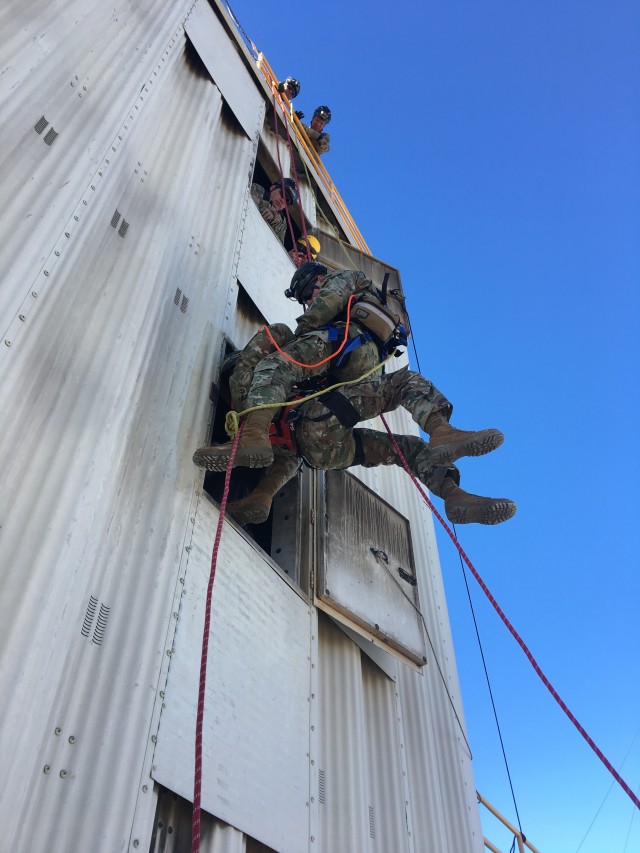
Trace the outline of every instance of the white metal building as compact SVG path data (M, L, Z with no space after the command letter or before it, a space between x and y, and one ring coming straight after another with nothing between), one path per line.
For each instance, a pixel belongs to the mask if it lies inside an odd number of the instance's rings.
M270 88L219 2L8 0L0 10L1 185L0 294L0 471L0 661L0 846L11 853L189 851L195 721L204 602L218 511L219 480L194 467L190 457L220 423L209 396L225 351L242 346L265 321L291 321L298 312L282 295L295 267L249 196L251 181L273 179L292 166L286 143L269 130ZM483 844L432 519L400 468L326 474L304 471L278 496L271 521L254 532L225 521L215 584L205 723L202 849L214 853L281 851L459 853L482 850ZM351 260L373 278L398 272L358 251L358 234L301 148L296 155L307 227L318 229L325 260L346 267L343 244L352 244ZM393 413L390 425L401 433L415 426L405 413Z

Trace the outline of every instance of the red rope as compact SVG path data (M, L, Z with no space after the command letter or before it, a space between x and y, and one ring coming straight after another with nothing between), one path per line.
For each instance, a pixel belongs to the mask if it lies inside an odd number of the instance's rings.
M385 418L381 415L382 421L389 435L403 466L411 478L426 503L437 518L451 539L459 553L483 591L509 631L520 646L537 674L561 708L598 757L630 798L636 807L640 809L640 799L623 779L576 718L562 699L542 670L529 648L520 636L496 601L478 572L468 557L450 528L429 498L408 464Z
M231 474L239 440L244 426L244 422L239 428L232 448L226 473L223 494L220 506L218 523L213 548L209 581L207 592L203 633L196 729L195 753L194 788L192 819L192 853L199 853L201 836L201 794L202 772L202 742L205 694L211 614L212 593L217 563L217 559L230 483Z
M294 182L298 196L298 203L300 211L303 233L305 238L307 254L307 260L311 261L310 252L310 248L308 244L305 217L300 191L297 179L293 154L288 125L288 119L285 119L284 124L287 136L287 140L294 176ZM284 184L284 174L280 156L279 141L276 138L276 146L277 156L281 179L283 192L285 199L285 212L293 247L294 251L296 247L296 241L291 218L286 201L286 194ZM274 93L273 98L274 126L276 137L278 137L278 124L279 120L276 108L276 98Z

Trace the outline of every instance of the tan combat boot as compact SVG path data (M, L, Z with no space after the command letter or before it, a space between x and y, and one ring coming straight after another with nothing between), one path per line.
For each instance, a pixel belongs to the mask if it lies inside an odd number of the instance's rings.
M259 468L271 465L274 457L269 437L269 428L275 409L270 408L258 410L249 414L246 419L234 461L234 467L246 467ZM222 444L202 447L193 454L193 462L198 466L212 471L223 472L227 469L234 442L230 441Z
M227 510L240 525L259 524L267 520L271 509L273 499L281 488L293 477L298 469L298 459L292 456L284 456L276 454L273 465L266 469L264 476L255 489L247 496L227 504Z
M430 437L429 443L430 459L434 466L445 465L465 456L479 456L484 455L498 448L504 442L504 436L502 432L492 428L479 431L465 431L454 428L440 412L435 412L429 416L424 426L424 430Z
M512 501L505 498L492 498L477 496L466 492L456 485L453 479L445 479L440 491L440 497L444 498L447 518L454 524L460 524L475 523L487 525L497 524L506 521L515 515L518 506Z

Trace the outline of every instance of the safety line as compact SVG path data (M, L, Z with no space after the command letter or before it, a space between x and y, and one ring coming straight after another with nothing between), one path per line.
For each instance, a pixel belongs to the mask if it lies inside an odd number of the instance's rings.
M437 518L451 539L459 553L483 591L507 628L521 648L537 674L561 708L601 761L634 803L640 810L640 799L616 770L576 718L562 699L540 667L532 653L502 610L473 564L461 546L448 525L429 498L409 466L385 418L380 415L403 466L411 478L426 503Z
M307 364L297 361L286 353L278 344L271 332L267 324L263 328L278 353L286 360L302 368L313 369L327 363L339 355L349 339L348 333L351 319L350 314L352 301L358 295L354 293L350 295L346 309L346 324L344 338L339 348L325 359L313 364ZM322 331L320 330L309 330L312 331Z
M505 747L503 739L492 688L479 630L467 577L461 557L459 554L460 561L460 565L466 589L475 630L492 707L502 752L518 825L521 835L524 835L521 822ZM453 529L457 541L457 532L454 523Z
M241 425L236 436L231 452L226 473L222 499L220 503L219 515L213 549L206 600L202 644L200 675L196 725L194 779L194 790L192 820L192 853L199 853L201 837L201 801L202 765L203 722L211 614L212 595L217 563L217 558L224 520L232 470L237 449L244 425Z
M232 410L228 412L225 418L225 430L230 438L234 437L238 428L239 419L254 411L265 409L293 408L307 401L321 397L331 391L344 386L356 384L384 367L391 359L395 357L395 352L393 352L383 361L371 368L356 379L339 382L306 396L293 401L264 404L248 408L238 413Z
M279 119L277 114L276 103L276 97L274 92L273 97L274 127L276 137L276 150L281 179L283 194L285 198L285 211L292 243L292 248L295 249L296 245L296 240L290 213L286 201L286 194L284 182L285 178L280 155L278 124ZM294 183L298 196L298 203L299 207L303 233L307 244L307 257L310 261L310 249L308 245L305 217L299 186L298 184L288 125L288 119L284 123L287 136L287 140L291 163L294 175Z

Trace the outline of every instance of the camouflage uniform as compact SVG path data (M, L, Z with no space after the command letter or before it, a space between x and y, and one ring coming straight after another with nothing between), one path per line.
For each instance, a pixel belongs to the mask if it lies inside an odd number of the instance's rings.
M252 183L251 188L251 195L263 218L271 228L281 242L284 243L287 227L286 217L282 212L275 210L268 198L268 192L265 198L266 191L260 184Z
M313 147L317 153L321 155L327 153L330 149L330 135L324 131L320 132L313 129L310 126L302 124L305 130Z
M347 381L359 378L364 373L380 363L379 346L371 339L358 346L340 362L340 356L330 361L326 361L334 351L327 325L332 324L337 330L338 343L343 340L346 325L344 321L331 322L343 313L351 294L369 291L377 296L376 287L359 271L343 271L330 274L323 281L319 292L306 313L299 317L295 337L283 348L285 353L300 364L296 365L277 352L265 357L255 358L257 352L261 355L265 352L264 332L258 333L246 347L248 363L255 365L252 384L247 396L247 407L268 404L282 403L289 399L294 386L308 379L326 376L330 372L333 381ZM349 325L349 339L357 338L365 330L353 320ZM299 366L319 363L325 362L318 367L310 368Z
M299 454L311 467L330 470L346 468L357 463L370 468L382 465L401 464L390 437L387 433L376 430L346 428L320 397L300 406L295 427L295 435ZM402 406L423 429L431 413L440 412L448 421L453 408L442 393L426 378L405 368L371 381L341 388L338 393L350 403L361 422ZM428 444L416 436L394 435L411 469L421 481L437 492L437 486L448 474L458 480L457 469L453 466L432 465Z
M298 453L311 467L322 469L341 469L356 464L372 467L399 463L397 454L388 434L375 430L346 428L323 402L321 397L297 407L294 429ZM432 412L441 412L448 421L453 407L431 381L405 368L374 380L340 388L339 393L348 400L360 420L365 421L402 406L411 413L414 420L423 428ZM261 330L249 343L242 352L230 379L230 389L236 408L240 411L248 407L248 398L254 370L275 348L265 332ZM437 485L448 474L459 480L454 466L431 466L428 445L418 437L395 435L396 439L411 468L419 479L437 491ZM274 445L274 466L285 482L296 474L298 467L297 457L281 446ZM293 338L293 332L284 324L274 324L268 328L279 346L284 348ZM274 417L282 410L274 410Z

